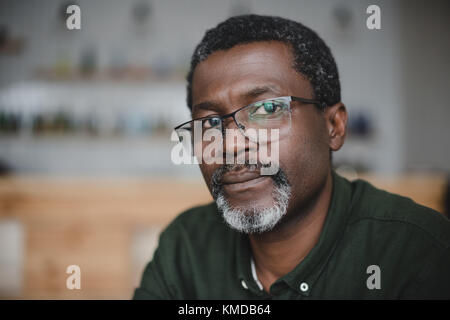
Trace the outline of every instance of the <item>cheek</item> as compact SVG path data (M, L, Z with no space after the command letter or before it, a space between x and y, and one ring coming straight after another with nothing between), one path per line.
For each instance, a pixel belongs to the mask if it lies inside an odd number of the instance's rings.
M294 123L293 121L290 133L287 139L280 141L280 166L285 172L289 180L293 185L313 183L314 177L322 175L324 171L328 170L329 164L329 148L327 138L325 123L318 116L314 116L306 121Z
M211 183L212 177L216 169L217 169L221 166L219 165L213 165L215 164L208 165L204 164L200 164L199 166L204 179L210 191L211 191Z

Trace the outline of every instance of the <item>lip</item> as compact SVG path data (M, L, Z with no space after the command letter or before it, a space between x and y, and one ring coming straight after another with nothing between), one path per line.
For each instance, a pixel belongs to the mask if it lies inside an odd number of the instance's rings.
M252 188L256 188L264 185L264 183L271 179L269 176L261 176L259 171L238 170L240 171L234 171L228 172L222 176L222 181L224 189L228 192L240 192L245 191Z
M226 185L228 184L232 184L241 183L256 179L260 177L260 172L258 171L251 171L247 169L243 169L235 171L230 171L226 173L222 176L222 183Z

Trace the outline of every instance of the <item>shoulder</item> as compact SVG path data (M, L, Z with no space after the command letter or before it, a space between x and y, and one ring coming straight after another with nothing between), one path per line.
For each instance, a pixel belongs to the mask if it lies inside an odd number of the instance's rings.
M204 266L208 266L211 259L211 254L224 252L224 244L229 243L226 237L231 237L232 233L222 221L214 202L209 204L195 207L183 212L172 221L160 234L158 246L151 262L147 265L142 278L141 287L136 291L135 298L146 298L183 299L187 297L197 297L193 286L200 281Z
M173 231L182 229L191 232L200 230L204 228L218 227L223 225L223 221L219 213L215 201L207 204L193 207L186 210L179 214L169 225L166 230Z
M416 203L412 199L382 190L363 180L357 180L352 182L345 182L351 186L352 192L351 208L348 220L345 241L346 246L351 248L350 252L358 256L362 265L376 264L382 269L385 289L394 296L418 298L423 297L450 297L450 291L448 285L450 278L448 271L450 267L450 221L442 214L432 209Z
M440 213L432 209L416 203L412 199L382 190L376 187L364 180L359 179L351 182L353 193L353 197L358 199L352 203L354 204L350 220L350 224L365 221L373 221L387 226L390 225L396 227L401 225L409 230L410 234L421 234L437 245L446 248L450 247L450 220Z
M172 225L183 225L187 227L193 227L199 223L216 223L220 221L218 217L218 210L215 202L210 202L210 203L193 207L186 210L182 212L173 220Z
M215 202L212 202L208 204L194 207L187 210L178 215L167 227L162 233L160 237L160 242L167 242L179 247L194 246L198 248L205 247L205 244L212 244L215 242L219 242L225 238L232 235L232 230L226 225L217 209Z

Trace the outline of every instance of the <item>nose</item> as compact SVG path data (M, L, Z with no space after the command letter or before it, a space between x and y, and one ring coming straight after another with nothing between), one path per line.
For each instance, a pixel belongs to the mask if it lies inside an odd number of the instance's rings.
M255 143L251 142L242 132L239 128L234 119L230 118L225 120L223 124L224 146L225 148L224 153L225 163L230 164L244 164L247 159L249 160L252 159L253 152L251 151L256 151L257 147Z

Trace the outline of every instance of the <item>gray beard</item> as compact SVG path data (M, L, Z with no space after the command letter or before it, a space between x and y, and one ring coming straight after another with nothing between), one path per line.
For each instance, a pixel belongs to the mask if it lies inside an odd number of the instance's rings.
M227 224L232 228L236 230L247 234L268 232L274 228L286 214L291 193L291 188L285 174L280 168L276 175L271 176L274 183L274 188L272 195L274 204L270 207L258 208L248 208L232 207L223 194L223 190L220 181L222 174L233 169L235 166L225 166L220 168L213 174L212 189L212 193L218 208Z

